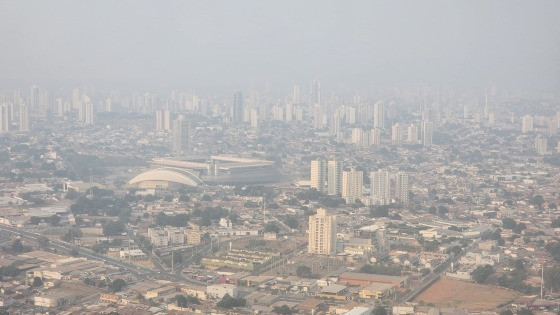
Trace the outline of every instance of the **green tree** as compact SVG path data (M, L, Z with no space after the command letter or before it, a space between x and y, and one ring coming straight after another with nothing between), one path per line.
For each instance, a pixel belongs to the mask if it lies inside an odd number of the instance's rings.
M280 228L273 223L268 223L265 227L265 232L272 232L278 234L280 232Z
M296 270L296 274L298 277L305 278L313 278L313 276L311 268L307 266L298 266Z
M502 219L503 228L513 230L517 225L516 221L510 218L506 217L507 218Z
M112 281L109 285L109 289L113 292L117 292L122 291L122 289L126 286L126 282L122 279L119 278Z
M43 282L41 278L39 277L34 277L33 284L34 287L38 287L43 286Z
M188 302L187 298L182 295L178 295L175 297L177 306L180 307L184 308L187 307L188 303Z
M291 308L286 305L284 305L274 308L272 312L279 314L286 315L291 315L293 312Z
M488 265L483 265L485 266L478 266L471 274L472 277L474 281L478 283L482 283L493 273L493 269L492 266Z
M500 315L513 315L513 312L511 310L507 309L508 310L504 310L500 312Z
M375 307L373 311L373 315L387 315L387 311L386 310L383 306L379 306Z
M54 226L60 225L59 224L61 220L61 217L55 214L56 215L51 216L49 219L49 223Z
M542 205L543 205L545 201L543 197L540 195L536 195L532 197L530 201L531 204L538 207L540 209L542 209Z
M44 249L48 248L48 247L50 243L49 239L46 237L42 236L37 239L37 241L39 246Z
M35 216L31 216L30 219L30 224L36 225L40 223L43 220L39 217Z
M79 256L79 252L76 248L72 248L69 253L72 257L77 257Z

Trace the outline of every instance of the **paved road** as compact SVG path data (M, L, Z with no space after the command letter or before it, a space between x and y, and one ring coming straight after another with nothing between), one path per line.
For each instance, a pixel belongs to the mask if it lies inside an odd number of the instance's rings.
M147 268L133 265L121 260L116 259L103 255L82 247L76 247L71 244L60 241L54 240L49 242L49 247L54 250L65 253L69 253L72 249L76 249L81 257L93 260L103 261L105 264L110 265L131 273L141 280L145 280L149 278L154 279L159 279L182 282L200 285L206 285L206 283L199 282L182 276L163 271L157 271ZM22 229L6 225L0 224L0 231L4 231L18 236L27 241L37 243L39 238L44 236L39 234L28 232Z

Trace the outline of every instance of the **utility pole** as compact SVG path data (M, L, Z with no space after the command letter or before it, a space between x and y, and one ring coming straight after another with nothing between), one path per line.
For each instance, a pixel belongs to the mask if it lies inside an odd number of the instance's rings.
M544 281L544 263L542 263L541 266L542 267L541 270L541 287L540 298L543 299L543 295Z
M171 269L173 275L174 272L174 252L172 249L171 253L172 257L171 264Z

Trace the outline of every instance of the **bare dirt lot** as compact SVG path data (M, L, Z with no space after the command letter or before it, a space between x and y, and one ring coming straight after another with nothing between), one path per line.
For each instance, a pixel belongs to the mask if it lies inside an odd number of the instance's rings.
M415 302L426 304L432 304L438 307L453 307L464 308L468 310L485 310L494 309L500 305L516 298L517 296L514 292L495 286L472 283L444 277L420 294L415 300Z

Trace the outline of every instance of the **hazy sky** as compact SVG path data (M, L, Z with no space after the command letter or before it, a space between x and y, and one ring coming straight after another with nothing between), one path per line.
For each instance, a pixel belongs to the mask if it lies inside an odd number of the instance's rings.
M0 0L0 84L5 85L37 83L51 85L81 82L147 87L224 88L246 87L251 80L259 84L267 80L272 85L286 85L319 79L326 85L366 86L371 85L426 85L530 87L545 87L552 90L560 88L560 1L470 0L412 1L361 1L261 0L255 1L233 0L165 1L119 0L17 1Z

